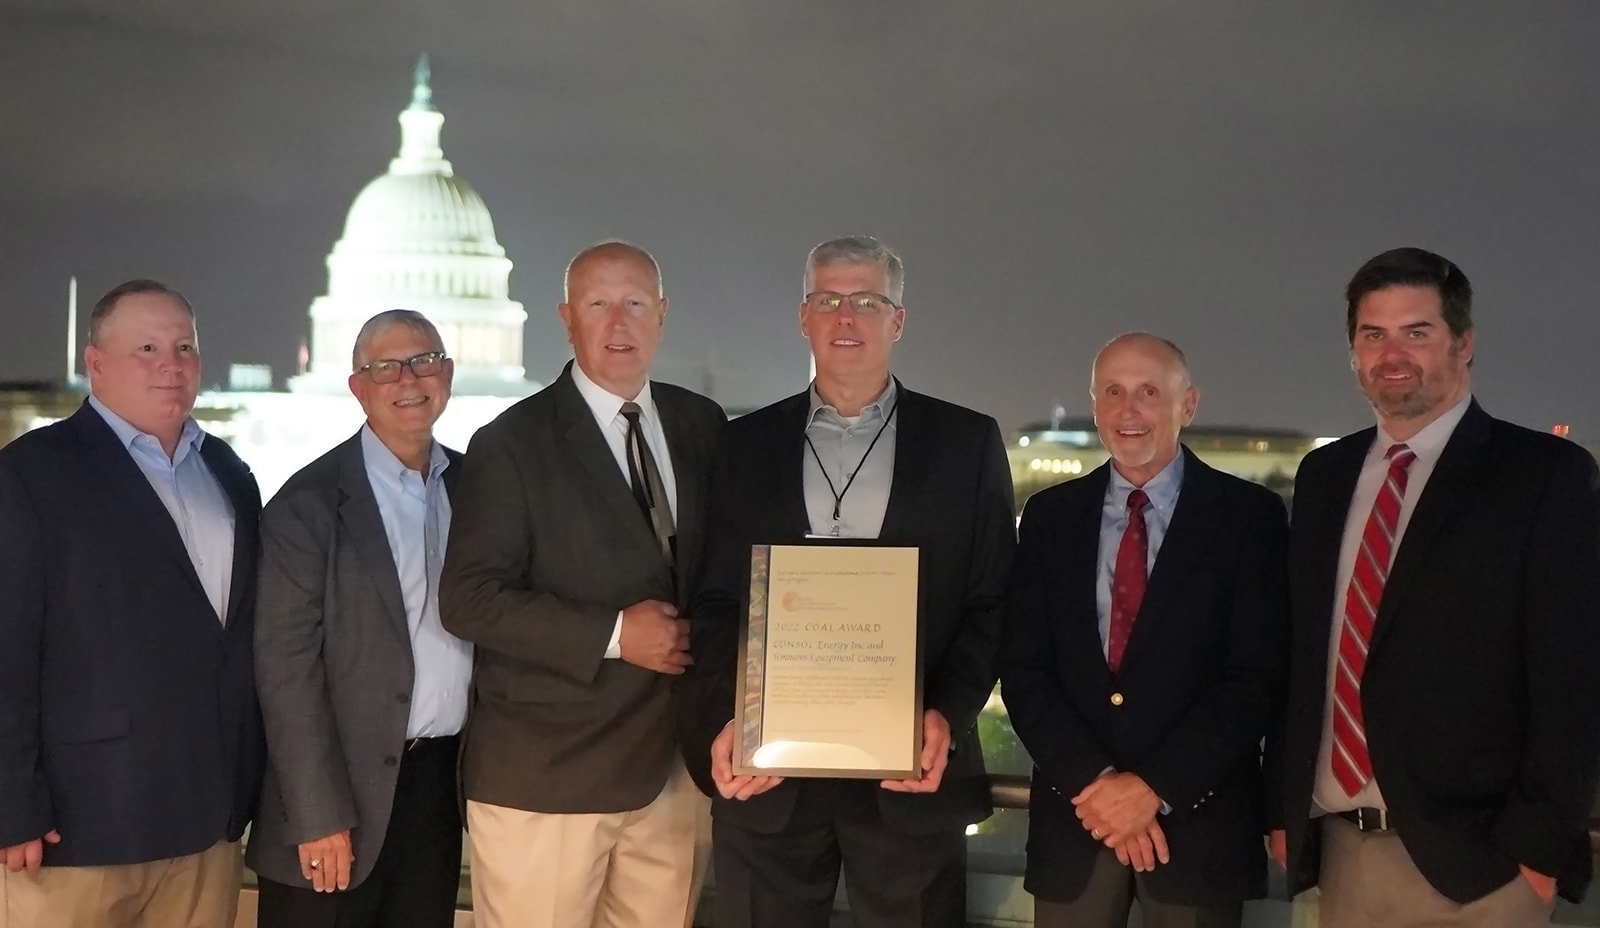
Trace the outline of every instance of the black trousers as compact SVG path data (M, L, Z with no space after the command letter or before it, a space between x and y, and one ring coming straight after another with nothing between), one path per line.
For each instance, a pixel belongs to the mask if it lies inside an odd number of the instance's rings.
M319 893L305 886L289 886L262 878L259 883L258 928L449 928L453 923L462 856L462 825L457 797L456 768L458 737L421 739L403 754L390 819L374 868L362 882L343 892Z
M800 784L803 791L791 822L780 832L765 835L713 819L716 928L828 928L840 873L844 874L853 923L858 928L964 928L966 924L966 849L964 828L956 827L934 834L903 834L886 826L878 809L878 781L817 781Z
M1034 925L1038 928L1125 928L1134 902L1138 901L1144 928L1239 928L1242 921L1242 903L1200 906L1164 903L1150 897L1138 875L1130 867L1120 864L1113 850L1102 848L1096 858L1087 886L1077 899L1063 903L1036 899Z

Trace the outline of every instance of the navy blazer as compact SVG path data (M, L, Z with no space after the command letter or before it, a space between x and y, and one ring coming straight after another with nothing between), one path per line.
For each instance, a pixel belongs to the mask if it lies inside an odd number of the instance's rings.
M252 648L260 491L248 469L223 440L207 435L199 451L233 505L236 525L227 623L219 622L170 515L109 425L87 403L68 419L22 436L0 451L0 813L0 847L17 845L56 829L62 842L44 847L46 866L120 865L188 855L241 836L256 804L265 753L253 681Z
M1562 896L1581 900L1593 873L1586 824L1600 762L1600 601L1592 589L1600 570L1600 476L1594 459L1577 444L1490 417L1474 400L1451 436L1423 490L1397 549L1375 622L1361 693L1371 762L1400 841L1431 886L1459 904L1478 899L1517 877L1519 863L1556 878ZM1320 875L1320 819L1310 818L1327 697L1327 673L1340 548L1358 475L1377 434L1370 427L1310 453L1299 466L1290 547L1292 616L1290 684L1282 723L1268 747L1268 773L1276 798L1275 825L1286 828L1290 892L1314 886Z
M1261 745L1285 674L1288 619L1286 564L1287 516L1282 501L1269 490L1210 468L1186 448L1182 487L1119 670L1113 675L1102 652L1095 595L1102 511L1111 465L1038 492L1026 505L1008 599L1006 642L1000 665L1002 692L1013 726L1035 762L1025 888L1040 898L1064 903L1081 895L1101 846L1082 827L1069 800L1109 767L1138 774L1172 809L1158 818L1173 859L1140 878L1153 898L1173 904L1226 904L1265 893Z

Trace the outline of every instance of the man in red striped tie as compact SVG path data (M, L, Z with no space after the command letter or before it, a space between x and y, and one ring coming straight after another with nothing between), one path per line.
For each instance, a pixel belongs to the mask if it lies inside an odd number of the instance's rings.
M1297 475L1290 552L1292 615L1290 689L1283 725L1269 746L1267 762L1276 824L1269 841L1293 892L1319 885L1320 928L1434 926L1520 926L1548 924L1556 894L1580 899L1592 872L1585 823L1600 763L1600 600L1590 588L1600 574L1600 482L1593 457L1573 443L1491 418L1472 397L1470 377L1475 352L1470 283L1453 262L1419 248L1401 248L1374 257L1356 273L1345 291L1352 366L1378 424L1308 454Z

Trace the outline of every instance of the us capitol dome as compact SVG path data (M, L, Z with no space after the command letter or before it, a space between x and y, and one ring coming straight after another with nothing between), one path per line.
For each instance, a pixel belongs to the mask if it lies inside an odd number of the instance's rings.
M528 316L521 303L508 298L508 283L513 264L497 241L489 208L470 185L456 175L439 142L444 115L433 105L428 58L424 55L417 64L411 104L400 113L401 145L387 172L370 182L353 200L341 236L327 258L328 288L312 302L309 366L288 384L294 393L347 393L351 349L362 322L381 311L398 307L420 311L436 324L456 365L455 396L522 397L539 387L526 379L523 363L523 327Z

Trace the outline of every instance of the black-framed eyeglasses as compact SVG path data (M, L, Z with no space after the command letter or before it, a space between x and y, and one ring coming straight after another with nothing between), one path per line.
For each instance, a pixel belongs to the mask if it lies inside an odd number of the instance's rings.
M868 291L860 291L848 294L842 294L831 291L816 291L805 295L805 304L811 311L821 313L834 313L847 303L855 314L870 316L901 307L884 294Z
M367 374L374 383L383 384L397 382L401 377L403 368L410 368L414 377L421 379L435 376L441 373L449 356L443 351L435 351L417 355L407 359L380 359L372 361L359 368L357 372Z

